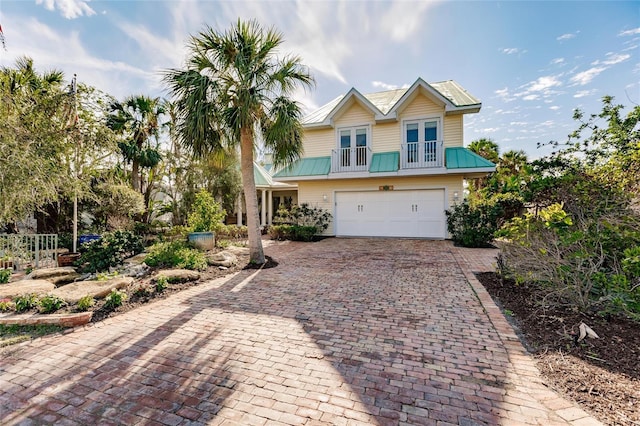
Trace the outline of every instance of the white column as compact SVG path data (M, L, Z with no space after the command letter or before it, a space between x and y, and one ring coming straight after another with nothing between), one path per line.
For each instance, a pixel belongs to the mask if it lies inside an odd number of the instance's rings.
M237 201L237 224L238 226L242 226L242 193L239 194Z
M273 211L273 190L269 190L268 193L268 225L272 225Z
M266 190L262 188L261 193L261 202L262 206L261 213L261 226L265 226L266 222L266 208L267 204L266 195Z

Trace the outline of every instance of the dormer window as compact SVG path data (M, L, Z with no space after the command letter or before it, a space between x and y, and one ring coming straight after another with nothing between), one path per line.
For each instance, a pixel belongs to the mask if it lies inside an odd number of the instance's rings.
M370 143L370 127L366 125L364 126L357 126L337 129L337 149L333 151L333 166L332 170L335 172L358 171L367 171L371 154Z
M430 167L442 165L440 160L442 148L440 118L428 118L430 119L412 120L405 121L403 127L404 138L403 155L403 163L407 167Z

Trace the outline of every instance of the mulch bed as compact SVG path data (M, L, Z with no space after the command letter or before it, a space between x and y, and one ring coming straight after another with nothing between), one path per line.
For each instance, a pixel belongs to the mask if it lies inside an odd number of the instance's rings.
M534 354L541 373L550 386L560 393L576 402L584 409L605 424L614 425L640 425L640 323L624 318L601 314L597 312L583 313L564 307L544 307L539 303L544 298L538 289L526 284L517 285L511 280L502 280L494 273L481 273L476 276L503 311L516 330L526 348ZM583 322L598 334L598 339L588 337L578 343L579 327Z

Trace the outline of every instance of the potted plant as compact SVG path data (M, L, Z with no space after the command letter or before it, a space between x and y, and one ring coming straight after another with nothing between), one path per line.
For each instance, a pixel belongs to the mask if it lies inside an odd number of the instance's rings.
M222 225L222 219L226 216L226 212L220 206L209 192L203 189L199 191L196 195L192 211L189 215L187 220L190 232L188 235L189 242L201 250L212 250L215 246L215 233Z

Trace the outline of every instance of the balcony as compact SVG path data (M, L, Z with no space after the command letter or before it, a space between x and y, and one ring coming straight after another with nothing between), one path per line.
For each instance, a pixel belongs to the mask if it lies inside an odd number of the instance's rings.
M349 172L359 172L368 171L371 160L371 149L367 146L362 146L358 147L333 149L331 157L332 164L331 171L334 173Z
M439 168L444 167L444 150L443 141L429 141L425 142L412 142L401 145L401 169L427 168Z

